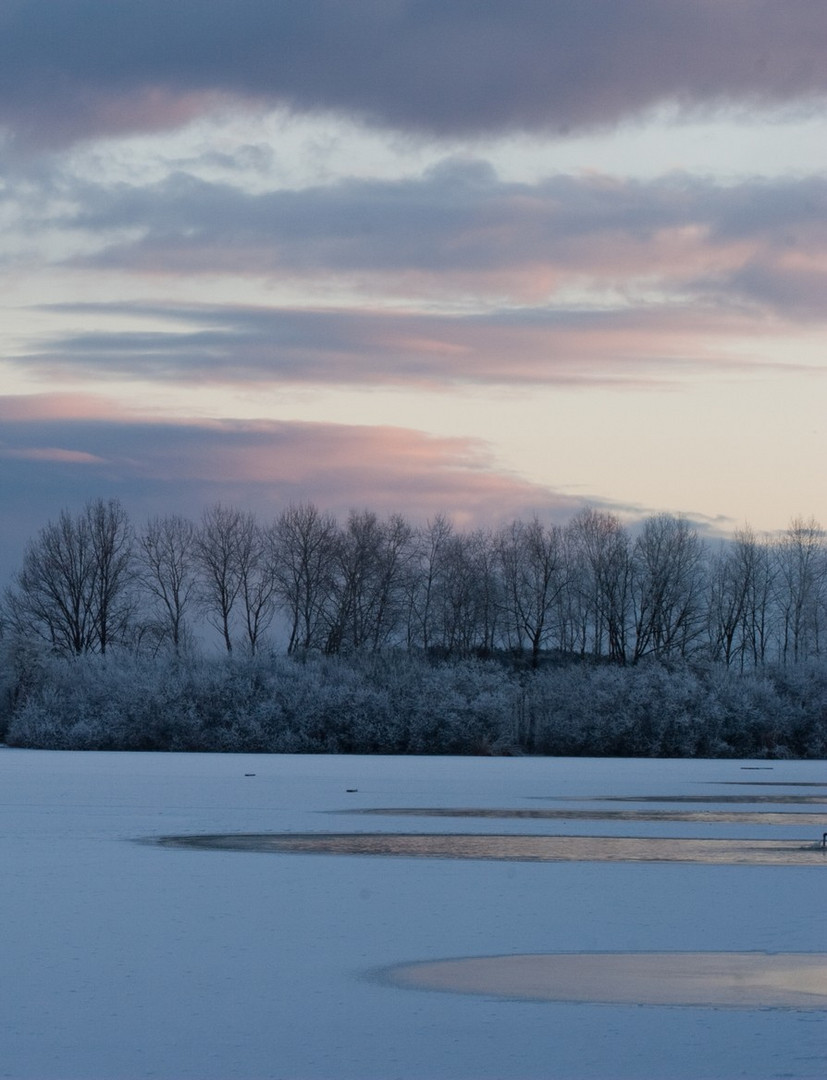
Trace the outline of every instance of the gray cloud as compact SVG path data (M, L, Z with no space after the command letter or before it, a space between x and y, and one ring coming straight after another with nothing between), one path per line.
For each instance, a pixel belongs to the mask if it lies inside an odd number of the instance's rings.
M417 180L347 180L331 186L250 195L230 185L210 183L181 173L153 186L78 187L74 193L80 208L64 222L71 227L90 230L145 229L144 239L119 247L95 260L105 265L134 264L191 271L230 268L242 273L276 269L415 270L487 269L572 258L565 245L590 236L620 232L640 240L650 239L657 229L722 218L721 228L726 228L729 214L715 185L678 177L652 183L561 176L536 184L502 182L491 167L480 161L449 160ZM827 184L821 184L818 194L823 209ZM738 191L749 202L749 186Z
M285 105L300 110L329 110L358 115L383 125L440 135L536 128L558 130L609 123L666 100L689 106L737 102L770 106L824 95L826 88L827 9L816 0L615 0L513 0L507 5L491 0L308 0L300 4L253 0L60 0L7 0L0 11L0 119L30 139L55 143L81 136L173 125L207 107L219 95Z
M51 224L112 241L80 265L168 274L305 275L370 280L375 290L442 295L467 291L523 300L536 289L553 290L566 281L633 289L635 279L646 278L648 286L708 299L708 291L767 303L772 292L750 289L749 266L765 280L785 276L790 255L811 258L816 279L827 251L827 178L819 176L723 184L679 174L648 182L562 175L534 184L504 182L485 163L449 161L421 178L392 181L350 180L320 188L254 194L181 174L149 187L69 185L63 193L76 207ZM794 306L785 301L788 289L777 290L778 308L788 307L794 315L825 313L825 300L811 287Z
M484 163L450 161L418 180L344 182L327 187L256 195L181 175L149 187L81 184L52 177L32 185L32 219L41 213L45 233L117 238L96 255L70 259L66 272L107 269L125 275L146 270L175 296L175 278L207 273L306 281L320 294L342 282L375 299L356 308L139 303L43 306L41 316L87 316L89 332L42 335L17 362L55 378L78 375L108 380L134 376L184 382L197 378L226 384L291 382L340 384L559 383L653 383L688 365L749 366L749 354L729 352L727 344L741 337L788 333L827 316L827 179L818 176L725 184L678 175L647 182L561 175L536 184L504 183ZM391 308L394 295L419 300L473 300L477 313L452 314ZM566 301L565 286L580 290L582 307Z
M477 315L448 315L362 310L356 311L230 306L65 305L45 310L95 316L117 314L134 322L135 329L59 335L16 361L54 380L81 376L103 381L134 377L185 383L195 380L227 385L301 383L444 386L461 383L498 384L652 385L670 377L670 369L710 364L743 368L750 360L733 361L720 342L754 330L754 312L721 309L692 303L616 310L555 311L543 308L518 308ZM141 321L162 318L182 328L165 331L139 329Z

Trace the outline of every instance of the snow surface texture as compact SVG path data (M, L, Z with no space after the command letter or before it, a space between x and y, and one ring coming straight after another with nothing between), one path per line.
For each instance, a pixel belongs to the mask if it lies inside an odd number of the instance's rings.
M245 832L395 832L498 833L820 840L822 829L791 816L791 826L773 822L526 818L435 817L352 814L369 808L537 808L544 805L601 810L605 796L706 796L708 811L732 810L726 795L757 798L738 809L783 811L785 804L758 802L763 794L825 796L827 779L823 762L791 762L343 757L75 753L2 749L0 755L2 945L0 951L1 1077L31 1080L219 1080L442 1080L587 1080L591 1078L817 1078L827 1076L827 1019L824 1012L536 1002L395 987L376 976L393 965L455 958L562 952L824 952L826 866L746 866L667 863L542 862L191 850L133 841L170 835ZM642 811L675 805L641 800Z

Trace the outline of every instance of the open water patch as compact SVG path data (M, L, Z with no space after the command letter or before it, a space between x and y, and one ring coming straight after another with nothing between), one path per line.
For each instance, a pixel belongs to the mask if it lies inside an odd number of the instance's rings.
M387 807L334 811L367 816L384 816L518 820L573 821L619 821L674 822L708 824L735 824L827 827L827 813L755 811L667 810L609 810L494 808L456 808L434 807L414 808L410 807L398 808Z
M827 854L819 843L796 840L763 840L653 837L429 833L224 833L160 837L154 841L164 847L285 854L358 855L362 856L552 862L674 862L742 865L816 866L827 867Z
M827 783L819 782L761 781L752 780L747 781L720 781L714 782L723 786L777 787L800 788L812 788L827 789Z
M397 965L380 973L379 978L400 987L536 1001L755 1009L827 1010L827 954L707 952L654 952L650 953L563 953L461 958Z
M732 794L698 795L674 795L579 796L531 796L532 800L552 802L647 803L693 804L769 804L814 805L827 806L827 794L822 796L810 795L784 795L778 794L736 795Z

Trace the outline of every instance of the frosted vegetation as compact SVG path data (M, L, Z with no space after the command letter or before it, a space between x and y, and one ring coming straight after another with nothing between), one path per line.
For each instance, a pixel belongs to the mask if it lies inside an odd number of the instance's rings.
M586 509L564 527L520 520L498 530L459 531L441 517L418 529L401 517L355 512L343 524L309 504L290 506L269 524L233 507L215 505L196 523L180 517L156 518L137 528L119 502L97 500L75 515L65 511L33 538L2 604L0 731L11 745L50 748L393 753L528 753L588 755L824 757L827 749L827 669L822 641L827 604L827 548L819 524L795 520L783 534L765 538L743 529L732 541L709 545L682 517L649 517L634 534L612 515ZM205 626L220 648L203 644Z

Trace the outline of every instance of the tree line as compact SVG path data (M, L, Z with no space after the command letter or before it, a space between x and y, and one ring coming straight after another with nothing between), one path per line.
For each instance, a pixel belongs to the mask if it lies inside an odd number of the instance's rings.
M824 532L816 520L795 520L780 534L762 537L746 526L730 540L710 545L683 516L651 515L633 530L612 513L586 508L565 525L518 519L498 529L460 530L442 515L418 527L396 513L382 518L370 510L352 511L344 522L307 502L288 506L269 522L224 503L208 507L197 522L178 515L155 517L136 527L120 501L97 499L75 514L65 509L28 543L19 569L0 604L0 627L9 640L39 642L57 656L105 655L115 649L140 655L191 654L199 625L211 625L226 652L254 656L279 633L289 655L351 656L396 651L452 660L506 655L536 669L546 657L590 658L628 667L648 658L664 661L701 659L742 671L811 660L822 654L827 613L827 547Z

